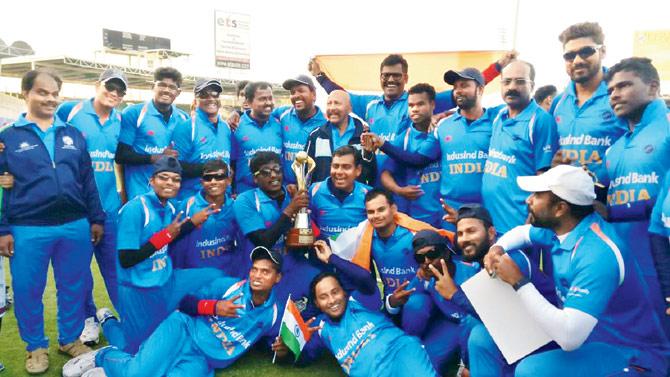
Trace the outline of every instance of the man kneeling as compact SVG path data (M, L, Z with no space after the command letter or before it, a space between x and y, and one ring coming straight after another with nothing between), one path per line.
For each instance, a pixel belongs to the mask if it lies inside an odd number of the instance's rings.
M63 377L126 376L164 376L176 373L191 376L214 376L214 368L227 368L263 336L268 336L277 317L277 309L273 292L273 286L280 281L282 258L280 254L259 245L251 253L252 264L248 280L238 280L226 277L215 280L192 296L186 296L180 303L180 311L172 313L141 346L135 355L123 352L114 347L108 347L76 357L63 366Z

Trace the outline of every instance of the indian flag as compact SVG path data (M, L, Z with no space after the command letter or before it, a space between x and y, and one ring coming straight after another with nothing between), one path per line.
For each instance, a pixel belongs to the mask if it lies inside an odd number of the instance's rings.
M299 310L290 297L287 300L285 309L282 320L280 332L280 336L282 340L286 345L295 355L296 359L298 358L306 342L309 341L311 334L308 329L308 327L302 318Z

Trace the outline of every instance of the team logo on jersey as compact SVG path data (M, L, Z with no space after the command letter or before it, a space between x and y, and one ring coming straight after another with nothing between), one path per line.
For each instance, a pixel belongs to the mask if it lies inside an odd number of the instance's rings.
M602 116L603 120L608 121L612 119L614 115L613 115L611 111L605 110L607 111L603 111Z
M202 137L200 140L200 143L204 144L205 142L206 144L207 139L206 137Z
M289 131L289 127L287 126L284 127L285 131Z
M62 141L64 145L63 144L63 149L69 149L74 150L78 149L74 146L74 142L73 139L69 136L63 136Z
M649 144L650 145L647 145L643 148L644 152L648 154L652 152L653 152L654 148L653 145Z
M444 140L447 142L449 142L453 139L451 135L446 135L448 136L445 136Z
M148 130L147 133L148 136L154 136L155 132L152 130Z
M241 139L244 141L248 141L249 139L249 137L247 136L245 136Z
M561 117L559 116L555 116L555 121L558 123L562 122L561 121Z
M19 148L15 150L16 153L20 153L31 150L37 147L37 145L31 145L27 142L23 142L19 144Z

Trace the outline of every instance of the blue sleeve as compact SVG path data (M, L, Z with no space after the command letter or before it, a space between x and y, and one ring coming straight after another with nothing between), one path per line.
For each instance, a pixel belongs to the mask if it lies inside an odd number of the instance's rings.
M522 251L518 250L513 250L506 252L509 256L515 263L520 270L524 277L530 279L532 276L532 272L531 263L529 259Z
M542 228L533 226L530 226L529 236L532 245L537 246L550 248L553 247L555 233L553 231L546 228Z
M577 251L578 255L573 260L574 277L570 283L570 287L566 295L564 306L582 311L598 319L606 309L619 284L620 273L619 266L612 251L608 250L609 246L602 244L597 248L589 248L585 245Z
M476 312L474 308L467 297L461 289L458 289L456 293L452 297L451 301L464 311L464 312L473 316L479 319L479 317ZM442 310L442 306L438 302L438 307Z
M122 113L121 129L119 136L119 143L123 143L130 146L134 146L136 136L137 128L137 122L139 114L141 107L135 106L130 106L125 109Z
M221 299L222 295L234 284L240 281L239 279L230 277L219 277L204 286L196 291L193 296L200 300L217 299Z
M91 224L96 224L100 225L104 224L106 216L101 204L100 197L95 180L92 164L85 139L77 130L76 132L81 143L82 147L82 151L80 161L80 181L82 185L83 195L86 204L88 215L88 219Z
M443 91L436 94L434 114L441 113L452 109L456 107L453 97L453 90L446 90L448 91Z
M271 114L271 116L279 120L281 115L287 110L291 108L291 106L287 105L283 105L285 106L281 106L274 108Z
M323 75L317 76L316 79L317 81L328 94L329 94L333 91L338 90L345 90L345 89L331 80L324 73Z
M326 349L326 347L321 338L318 331L313 333L309 341L305 345L299 357L295 363L298 366L303 366L307 365L320 358Z
M535 158L535 171L546 169L550 167L553 158L559 146L558 141L558 137L557 126L553 118L543 110L538 110L536 113L537 119L532 131L533 151Z
M139 250L143 243L141 239L141 234L144 224L143 208L139 199L136 199L129 202L120 210L118 219L117 242L117 250Z
M418 168L422 168L435 161L434 157L433 159L420 153L414 153L408 152L399 147L387 142L385 142L380 149L389 156L395 160L411 167Z
M257 210L253 201L253 191L246 191L250 194L242 194L234 202L233 207L235 218L240 227L242 234L247 235L252 232L266 228L265 224L261 215Z
M61 104L58 108L56 112L56 116L63 122L67 122L69 115L74 107L76 106L77 102L75 101L69 101Z
M350 96L352 108L352 112L353 112L361 118L367 121L367 117L366 116L368 104L373 100L380 98L375 95L369 95L355 94L348 92Z
M372 277L371 273L365 269L347 260L341 258L332 253L329 259L329 263L335 267L339 273L343 274L356 288L360 292L364 294L371 294L375 292L376 282Z
M666 175L664 179L662 187L657 197L655 205L654 205L650 219L650 223L649 232L660 235L665 236L670 236L670 228L666 228L662 220L663 214L663 209L664 203L667 199L668 195L670 191L670 170Z
M179 154L179 160L187 162L201 162L199 161L192 161L191 156L193 150L192 127L193 126L191 120L187 120L181 122L177 124L172 134L171 140L174 148Z
M434 161L440 158L440 148L439 141L436 136L434 132L429 132L427 137L421 144L417 152L419 154L430 158Z

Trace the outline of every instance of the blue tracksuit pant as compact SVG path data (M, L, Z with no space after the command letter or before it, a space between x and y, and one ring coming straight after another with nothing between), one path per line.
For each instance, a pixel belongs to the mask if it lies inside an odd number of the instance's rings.
M90 290L90 265L92 254L92 245L90 239L90 226L85 218L61 225L47 226L10 226L15 243L15 254L10 260L13 287L15 298L15 312L21 338L27 345L26 350L32 351L38 348L48 348L48 340L44 331L44 307L42 301L49 264L53 266L57 295L59 344L64 345L77 340L83 328L85 316L84 306L86 295Z
M114 308L118 308L118 288L116 266L115 258L117 257L116 242L117 232L116 219L112 221L107 221L104 226L104 232L103 239L94 248L94 254L108 293L109 297ZM86 302L86 317L94 317L97 309L93 299L92 288ZM93 288L93 280L91 275L91 285Z

